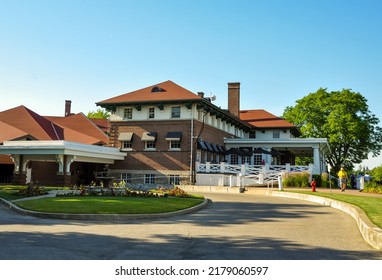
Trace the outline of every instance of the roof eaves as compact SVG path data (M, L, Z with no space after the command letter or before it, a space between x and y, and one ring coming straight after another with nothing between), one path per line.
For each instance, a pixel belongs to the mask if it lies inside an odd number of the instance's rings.
M214 113L225 117L232 121L240 127L247 131L253 129L253 126L228 112L229 111L224 110L205 99L199 99L200 106L207 111L211 111Z

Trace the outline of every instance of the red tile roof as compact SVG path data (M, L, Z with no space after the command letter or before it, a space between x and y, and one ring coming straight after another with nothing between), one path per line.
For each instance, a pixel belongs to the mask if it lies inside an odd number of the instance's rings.
M280 117L278 117L262 109L259 109L255 110L244 110L240 111L240 119L249 123L254 126L258 128L296 128L294 127L296 126L291 123Z
M26 137L33 140L64 140L87 144L108 144L108 136L96 125L84 115L81 113L72 115L65 117L43 117L23 106L20 106L15 108L0 112L0 142L15 140Z
M184 88L169 80L169 81L164 82L151 86L124 94L96 103L99 104L105 104L132 103L138 103L146 101L162 101L185 100L199 100L203 98L194 93Z
M45 118L64 128L64 136L65 140L69 141L78 142L86 144L108 144L108 136L95 124L82 113L78 113L64 117L52 117L50 116Z
M1 130L0 137L0 143L2 143L4 141L11 140L15 140L21 138L23 138L29 136L29 134L28 133L17 128L7 124L7 123L0 121L0 132Z
M63 140L63 131L60 127L49 121L43 117L23 106L19 106L12 109L0 112L0 121L1 121L7 124L25 132L31 136L36 139L43 140Z
M102 130L105 134L108 133L109 127L110 124L108 119L100 119L90 118L90 119L98 128Z

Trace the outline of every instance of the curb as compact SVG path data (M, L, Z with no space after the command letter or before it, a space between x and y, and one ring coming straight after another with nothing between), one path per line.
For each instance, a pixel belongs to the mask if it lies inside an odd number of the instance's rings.
M205 198L203 202L193 207L181 210L170 212L151 214L82 214L60 213L49 213L33 211L21 208L14 204L0 197L0 203L6 206L15 212L23 214L40 218L60 219L75 220L102 221L119 221L128 220L151 219L155 219L166 218L190 213L195 212L207 206L209 202L209 200Z
M369 245L378 250L382 251L382 229L374 225L369 219L363 210L356 206L343 202L335 200L328 198L305 194L292 193L288 193L277 191L271 191L268 195L288 198L305 200L334 208L342 211L348 214L355 219L361 234L364 239Z

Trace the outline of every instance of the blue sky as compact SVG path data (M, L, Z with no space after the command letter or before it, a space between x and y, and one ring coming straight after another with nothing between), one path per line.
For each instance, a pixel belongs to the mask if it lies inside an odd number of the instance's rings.
M264 109L281 116L286 106L293 106L297 100L322 87L334 90L349 88L364 95L368 101L370 111L382 120L380 91L382 72L382 1L374 0L303 0L250 0L216 0L106 1L91 0L41 1L0 0L0 111L14 107L22 104L42 115L64 115L64 100L72 100L72 111L85 113L96 110L95 102L161 82L171 80L194 92L200 91L218 96L215 105L227 108L227 82L241 82L241 109Z

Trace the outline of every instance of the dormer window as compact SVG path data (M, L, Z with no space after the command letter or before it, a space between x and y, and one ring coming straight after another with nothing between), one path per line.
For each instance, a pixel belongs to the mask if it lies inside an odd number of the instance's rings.
M154 86L151 90L152 93L162 92L166 91L165 90L157 86Z

